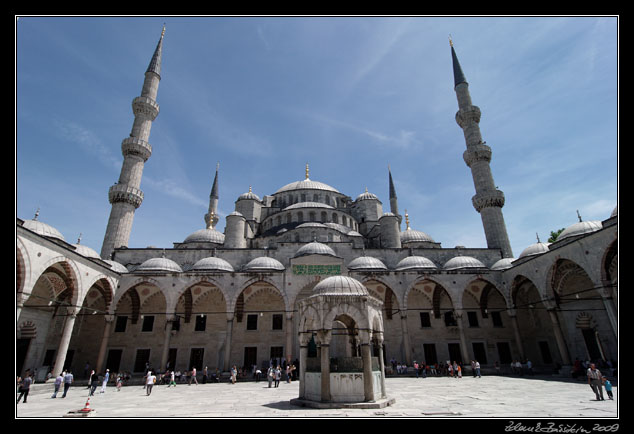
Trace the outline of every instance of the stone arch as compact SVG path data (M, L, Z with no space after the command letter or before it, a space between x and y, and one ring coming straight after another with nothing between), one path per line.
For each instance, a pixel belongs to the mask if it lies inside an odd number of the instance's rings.
M618 239L616 239L608 246L602 259L601 278L604 286L608 286L607 291L606 291L615 301L618 300Z
M467 284L462 292L461 302L464 306L464 298L465 294L470 295L477 303L477 305L483 318L488 318L489 314L489 309L493 308L498 311L503 310L507 310L511 304L502 290L501 290L494 284L488 280L481 277L478 277ZM491 306L492 300L497 306Z
M392 320L393 314L400 311L400 302L397 297L391 286L378 276L369 276L361 281L368 290L371 295L383 303L383 309L386 320Z

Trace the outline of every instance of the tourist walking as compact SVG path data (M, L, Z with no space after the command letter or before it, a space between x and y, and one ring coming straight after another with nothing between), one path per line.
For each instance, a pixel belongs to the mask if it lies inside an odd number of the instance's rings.
M461 365L458 364L457 366L458 378L462 378L462 370Z
M63 375L61 372L56 378L54 384L54 392L51 398L56 398L56 396L63 382Z
M204 369L203 368L202 383L205 384L207 383L208 375L208 368L206 365Z
M71 385L74 381L74 377L71 371L70 370L65 374L64 379L64 392L62 398L65 398L69 389Z
M192 382L192 381L196 383L197 386L198 384L196 376L197 374L196 367L193 367L191 373L191 377L189 383L190 386Z
M30 370L26 369L25 376L20 383L19 391L20 395L18 396L16 404L19 403L22 398L23 398L23 403L27 403L27 399L30 389L30 387L32 383L32 379L30 374Z
M151 371L148 371L145 384L146 384L146 395L148 396L151 394L152 388L156 380L156 378L152 373Z
M281 379L281 367L278 365L275 370L275 388L277 388Z
M235 365L233 365L230 372L231 374L231 383L234 384L236 383L237 379L237 369Z
M100 393L105 393L107 384L110 378L109 369L106 369L106 372L104 376Z
M89 381L90 383L90 389L89 396L94 396L94 392L99 384L99 377L97 373L93 370L92 369Z
M597 402L598 400L604 401L603 394L603 387L602 383L603 381L603 377L600 371L596 367L594 363L591 363L587 371L588 384L590 385L592 389L595 394Z
M118 373L116 379L116 385L117 391L120 391L122 384L123 379L123 375L122 373Z
M481 368L480 364L476 359L474 362L474 379L477 375L478 378L481 378Z
M273 367L271 366L270 365L267 371L268 388L272 388L271 387L274 380L275 375L275 371Z
M175 372L172 370L170 373L170 380L168 386L169 389L173 384L175 388L176 387L175 376Z
M610 400L613 400L612 385L608 378L605 378L604 376L604 385L608 396Z

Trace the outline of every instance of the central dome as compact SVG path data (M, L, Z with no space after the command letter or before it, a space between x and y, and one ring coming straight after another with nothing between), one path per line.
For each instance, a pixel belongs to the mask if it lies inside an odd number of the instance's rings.
M294 257L296 258L301 256L314 255L321 255L337 257L335 253L329 246L315 241L307 244L298 249Z
M332 187L324 183L316 181L311 180L307 178L307 179L290 183L281 188L277 190L274 194L297 190L303 190L307 189L316 190L322 190L334 192L339 194L339 191Z

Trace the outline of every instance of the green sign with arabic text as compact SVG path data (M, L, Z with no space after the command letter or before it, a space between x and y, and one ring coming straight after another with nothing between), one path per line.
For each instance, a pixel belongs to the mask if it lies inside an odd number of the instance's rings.
M325 275L329 276L341 274L341 265L323 265L301 264L296 264L292 266L292 271L294 275Z

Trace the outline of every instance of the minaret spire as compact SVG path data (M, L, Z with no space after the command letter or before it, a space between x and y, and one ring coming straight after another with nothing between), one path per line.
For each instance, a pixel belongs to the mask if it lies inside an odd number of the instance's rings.
M218 201L219 197L218 192L218 178L219 162L216 166L216 171L212 187L210 194L210 200L208 212L204 217L205 222L207 228L214 228L219 220L217 209Z
M108 197L112 207L100 256L105 259L110 258L115 248L127 247L131 231L135 211L141 204L143 200L143 192L139 189L144 165L151 155L152 147L148 142L152 123L159 112L159 106L156 100L160 78L163 40L165 30L164 26L158 43L146 72L140 96L133 100L132 105L134 120L131 133L122 141L121 148L124 159L119 179L109 190Z
M459 109L455 117L458 124L463 130L467 149L463 154L464 161L471 170L476 193L472 198L472 203L476 211L480 213L483 225L488 247L500 249L503 257L513 257L502 211L505 200L504 193L496 188L490 168L490 163L492 152L490 147L483 142L479 126L481 114L480 109L472 104L467 82L458 61L453 45L453 41L450 39L454 78L454 88L457 97Z
M399 213L398 208L398 202L396 192L392 178L390 166L388 165L389 189L390 211L398 217L399 229L400 231L401 220L402 222L402 217Z

